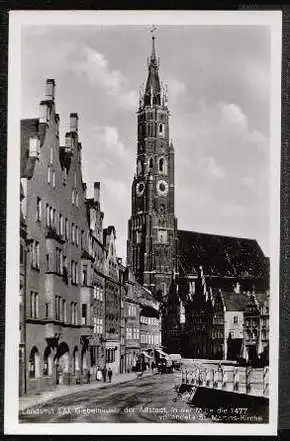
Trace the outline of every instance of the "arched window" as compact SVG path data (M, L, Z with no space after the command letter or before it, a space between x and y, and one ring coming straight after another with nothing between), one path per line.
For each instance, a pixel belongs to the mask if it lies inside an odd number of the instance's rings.
M45 350L43 360L43 375L46 376L51 376L52 374L52 355L50 347L47 347Z
M153 160L152 156L149 160L149 170L152 170L153 168Z
M38 378L39 376L39 354L38 349L34 346L31 351L30 353L29 360L29 377L32 378Z
M141 160L138 160L137 165L137 174L138 176L142 175L143 171L143 167L142 162Z
M167 164L165 158L164 159L163 157L159 159L159 172L165 175L167 174Z

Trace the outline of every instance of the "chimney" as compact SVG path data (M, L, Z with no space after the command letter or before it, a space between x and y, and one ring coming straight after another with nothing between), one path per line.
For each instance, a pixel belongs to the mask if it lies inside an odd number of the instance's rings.
M100 182L94 182L94 201L95 203L99 203L100 201Z
M48 79L46 80L45 95L45 99L48 100L54 101L55 97L55 80L53 79Z
M72 132L76 132L77 134L78 130L78 114L76 113L70 113L70 131Z

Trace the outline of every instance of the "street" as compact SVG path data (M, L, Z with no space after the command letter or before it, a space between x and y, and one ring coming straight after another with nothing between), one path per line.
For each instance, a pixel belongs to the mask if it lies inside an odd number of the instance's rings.
M177 395L175 385L180 385L180 374L165 374L136 379L122 384L103 386L94 390L86 390L52 400L44 404L22 411L19 415L19 422L24 423L67 423L71 422L84 423L102 422L107 423L146 423L209 422L211 421L205 418L200 410L190 406Z

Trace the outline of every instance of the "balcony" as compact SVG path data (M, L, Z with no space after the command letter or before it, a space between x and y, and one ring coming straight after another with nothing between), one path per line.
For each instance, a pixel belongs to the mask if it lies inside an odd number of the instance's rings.
M57 232L56 227L52 226L47 226L46 229L46 233L45 237L48 239L53 239L62 244L65 243L64 235L62 235Z

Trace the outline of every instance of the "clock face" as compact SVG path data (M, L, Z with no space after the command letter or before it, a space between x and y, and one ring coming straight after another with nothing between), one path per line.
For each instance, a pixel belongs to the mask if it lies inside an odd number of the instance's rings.
M138 182L136 188L136 192L137 196L141 196L144 192L145 186L144 182L140 181L142 182Z
M157 182L157 188L158 194L163 196L167 194L168 192L168 183L166 181L162 180L161 180Z

